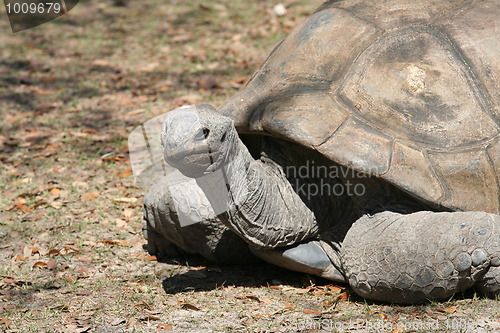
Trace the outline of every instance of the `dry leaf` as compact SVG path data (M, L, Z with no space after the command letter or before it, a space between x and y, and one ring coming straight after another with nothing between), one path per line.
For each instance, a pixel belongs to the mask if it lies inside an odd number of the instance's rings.
M334 303L335 305L335 301L331 300L323 300L323 307L329 307L333 305Z
M294 308L294 305L290 303L287 301L285 301L285 303L284 308L286 309L290 309Z
M77 281L77 277L72 275L68 275L64 276L64 279L68 282L73 282Z
M133 203L137 202L138 199L136 198L130 198L122 197L120 198L114 198L113 201L118 202Z
M37 261L37 263L36 261L32 267L33 268L45 268L47 267L47 263L42 261Z
M253 315L254 318L259 319L271 316L268 314L256 314L258 315Z
M61 190L57 188L54 188L50 190L50 194L55 196L59 196L61 192Z
M35 212L35 210L23 204L17 203L15 203L14 206L16 209L21 210L27 212Z
M160 318L156 316L155 316L150 315L145 317L139 320L143 321L156 321L160 320Z
M60 253L61 252L57 249L51 249L48 251L48 255L59 255Z
M121 219L116 219L115 221L118 228L121 229L125 228L128 225L126 221Z
M8 327L12 326L11 325L11 322L6 318L4 317L2 317L0 318L2 323L6 325Z
M92 262L93 260L90 256L82 255L77 254L76 257L79 261L84 262Z
M55 144L50 144L45 147L47 149L56 149L61 147L62 145L62 143L59 143Z
M87 277L89 276L88 271L86 268L80 268L75 271L79 276L80 277Z
M320 311L315 311L307 309L303 311L304 314L319 315L323 313Z
M39 249L38 247L34 246L30 246L27 248L31 251L31 255L37 254L37 253L41 255L45 254L47 253L41 253L46 251L44 251Z
M5 284L12 284L17 285L19 281L19 280L9 278L5 278L4 281Z
M60 253L63 255L67 255L73 253L77 253L78 251L74 249L69 246L65 246L64 248L60 250Z
M53 269L57 268L57 264L56 263L53 259L49 259L47 262L47 268L52 269Z
M100 132L94 129L87 128L82 130L83 133L94 134L100 134Z
M147 303L143 301L144 302L142 302L135 304L134 303L134 307L140 308L144 308L146 309L150 308L150 304ZM135 285L136 285L136 283L130 283L128 284Z
M180 308L187 310L200 311L202 310L193 305L183 301L177 301L177 303L182 307Z
M344 291L344 292L341 293L337 296L339 300L345 301L349 300L349 295L348 293Z
M93 192L89 192L82 195L81 197L83 200L87 200L87 201L95 199L100 194L99 191L91 191Z
M125 208L127 209L124 209L123 214L126 219L130 219L134 214L134 210L129 208Z
M388 320L388 316L384 313L380 313L379 316L384 320Z
M31 177L27 177L20 180L20 182L24 184L26 184L31 183L33 179Z
M439 311L447 313L451 313L449 314L456 312L457 308L456 306L453 306L440 310Z
M335 285L327 285L326 287L332 291L336 292L340 292L344 290L346 288Z
M192 267L191 270L195 270L197 271L204 270L207 268L204 266L201 266L197 267Z
M158 324L160 325L157 325L156 329L160 331L169 331L173 329L174 328L170 325L162 324Z
M24 261L26 260L26 256L22 255L24 254L19 254L15 257L15 261L17 262L20 261Z
M250 294L248 295L235 295L235 298L240 299L244 299L242 300L247 299L254 300L260 303L261 302L260 300L257 296Z
M131 169L125 169L117 173L118 177L122 178L126 178L132 175L133 173Z
M262 301L263 302L270 305L273 304L273 301L268 298L263 298Z
M11 284L17 286L29 285L32 283L28 282L15 279L7 278L4 281L5 284Z
M286 289L287 290L291 290L297 293L298 294L305 294L311 291L313 289L311 288L293 288L289 289ZM284 290L285 291L285 287Z
M109 245L125 245L125 241L121 240L114 240L104 239L97 242L99 243L103 243Z
M241 84L245 83L248 78L247 76L243 76L236 78L232 80L231 81L231 82L239 84Z
M50 205L51 207L56 209L58 210L62 208L64 204L63 202L57 201L53 201L55 202L51 202Z

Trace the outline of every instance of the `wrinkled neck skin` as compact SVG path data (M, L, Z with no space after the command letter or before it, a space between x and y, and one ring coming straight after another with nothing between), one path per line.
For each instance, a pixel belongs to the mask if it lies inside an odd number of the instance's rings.
M259 248L269 249L291 245L317 236L318 228L314 215L294 191L280 167L272 161L254 160L241 140L235 134L233 149L229 151L224 164L215 171L196 179L197 183L203 190L222 222L250 244Z

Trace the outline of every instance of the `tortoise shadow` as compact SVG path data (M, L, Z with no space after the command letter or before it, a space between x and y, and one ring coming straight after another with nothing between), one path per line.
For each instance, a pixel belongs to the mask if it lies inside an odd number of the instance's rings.
M439 303L445 304L451 302L463 300L482 299L488 298L478 293L474 288L470 288L463 292L454 295L448 299L439 301L431 301L427 300L416 304L399 304L365 299L359 296L345 283L336 282L308 274L291 271L260 261L253 263L234 265L218 265L196 256L185 259L178 259L160 260L164 263L179 265L185 268L197 267L202 269L190 270L165 278L162 282L162 286L165 292L172 295L188 292L198 291L198 292L215 290L230 286L253 288L283 285L298 288L306 288L312 286L324 286L334 284L344 288L349 296L349 302L371 306L395 306L402 309L413 310L421 310L432 304Z
M229 286L242 287L266 287L274 285L286 285L301 288L309 286L317 280L317 278L306 274L291 271L260 261L253 263L234 265L218 265L196 257L186 259L181 263L175 260L161 261L171 264L181 265L185 268L192 267L200 267L202 269L190 270L165 278L162 282L162 286L167 294L176 294L191 291L210 291Z

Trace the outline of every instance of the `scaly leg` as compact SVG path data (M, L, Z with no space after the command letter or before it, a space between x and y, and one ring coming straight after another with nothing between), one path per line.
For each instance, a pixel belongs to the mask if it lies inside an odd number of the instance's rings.
M198 254L212 261L225 264L246 262L256 260L245 242L221 223L214 215L200 188L194 183L183 184L175 193L171 193L168 181L164 179L152 187L145 197L144 204L143 233L148 242L148 250L153 255L159 255L165 258L183 256L187 254ZM184 213L184 221L189 220L189 215L194 214L193 221L199 222L187 225L180 222L183 218L179 215Z
M489 297L500 296L500 216L483 212L461 212L445 213L421 212L405 215L389 212L383 212L370 216L365 216L355 222L347 234L342 245L341 256L344 272L349 283L356 293L365 298L396 303L416 303L428 300L442 300L476 285Z

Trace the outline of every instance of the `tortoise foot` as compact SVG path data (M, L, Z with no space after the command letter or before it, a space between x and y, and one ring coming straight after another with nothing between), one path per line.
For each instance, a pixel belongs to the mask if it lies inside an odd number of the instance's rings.
M152 228L150 223L143 217L143 233L144 237L147 241L146 248L149 254L156 256L161 259L174 258L183 258L191 256L192 254L181 249L176 245L158 233Z
M202 190L189 183L184 185L183 191L174 192L170 190L168 181L164 179L153 186L145 196L144 201L143 234L148 241L148 251L153 255L159 255L165 259L170 258L188 257L194 255L199 255L213 262L224 264L252 262L257 260L250 251L247 244L242 239L232 232L213 214L203 215L199 213L199 222L190 224L182 223L183 213L178 211L176 207L183 207L186 211L203 212L200 208L206 208L197 200L188 201L188 197L192 199L197 195L202 196ZM184 216L184 222L190 217Z
M500 216L481 212L463 212L445 213L421 212L405 215L389 212L384 212L370 216L365 216L356 221L346 236L341 253L341 257L347 279L354 291L365 298L396 303L418 303L428 300L441 300L475 286L488 296L499 296L500 287Z
M487 297L500 299L500 266L496 266L494 267L490 267L486 274L484 276L481 281L479 281L477 285L480 292L487 296Z

